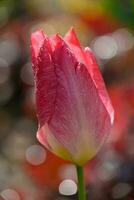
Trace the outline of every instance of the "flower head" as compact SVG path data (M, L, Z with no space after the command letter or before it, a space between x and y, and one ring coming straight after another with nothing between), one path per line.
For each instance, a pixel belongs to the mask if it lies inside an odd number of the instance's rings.
M92 51L88 48L83 49L80 45L73 28L71 28L64 38L64 39L57 34L48 38L41 30L31 34L31 51L33 68L35 80L36 102L39 125L37 136L38 140L47 148L51 151L63 158L71 161L79 165L82 165L95 156L107 137L109 135L114 116L114 112L101 75Z

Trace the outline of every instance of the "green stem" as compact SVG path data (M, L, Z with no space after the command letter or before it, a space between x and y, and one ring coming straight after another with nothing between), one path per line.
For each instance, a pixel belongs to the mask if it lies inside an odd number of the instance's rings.
M84 180L83 167L77 166L76 167L77 171L78 183L78 199L81 200L86 200L86 196L85 185Z

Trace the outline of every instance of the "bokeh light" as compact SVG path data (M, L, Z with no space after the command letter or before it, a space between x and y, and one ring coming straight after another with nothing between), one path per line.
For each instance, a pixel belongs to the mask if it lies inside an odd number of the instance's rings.
M29 163L36 166L37 165L38 165L42 164L45 160L47 155L46 156L46 152L44 148L40 145L33 145L29 147L28 148L26 151L26 158Z
M0 37L0 58L4 59L8 64L10 66L15 62L18 57L19 55L20 57L20 50L19 43L17 39L16 35L7 33L7 34L4 35Z
M124 28L123 28L116 30L112 35L112 36L115 40L117 44L118 48L118 53L122 53L124 52L132 49L134 45L134 37L130 31Z
M114 199L119 199L123 198L131 192L132 188L129 184L125 183L119 183L115 185L112 189L112 195Z
M8 81L8 80L10 76L10 69L8 64L7 61L2 58L0 58L0 84L3 84Z
M99 37L94 40L96 41L93 41L93 49L97 57L99 57L101 59L110 59L116 55L117 53L118 48L115 39L110 36L99 36Z
M25 84L33 86L34 84L34 82L32 70L32 66L30 62L27 63L22 67L20 77L21 75L21 79Z
M5 190L1 192L1 197L5 200L21 200L20 196L15 190L11 189L5 189Z
M62 181L59 186L59 192L60 194L68 196L76 194L77 190L77 186L75 182L69 179L65 179L67 180Z

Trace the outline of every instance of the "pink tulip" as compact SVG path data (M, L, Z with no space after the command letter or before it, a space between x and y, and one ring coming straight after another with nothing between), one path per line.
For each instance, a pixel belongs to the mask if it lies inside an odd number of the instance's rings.
M89 160L94 157L110 133L110 131L114 117L114 112L101 75L93 54L88 47L84 49L81 46L72 27L65 36L64 39L57 34L48 38L41 30L31 34L31 50L32 60L35 82L36 102L39 125L37 136L38 139L44 146L57 155L78 165L82 166Z

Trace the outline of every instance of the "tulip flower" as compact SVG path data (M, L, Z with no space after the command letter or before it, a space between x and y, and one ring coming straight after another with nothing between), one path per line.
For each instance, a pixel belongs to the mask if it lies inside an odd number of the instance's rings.
M37 135L38 140L48 149L52 152L61 157L74 163L79 167L83 166L86 162L94 157L104 143L110 132L114 117L114 112L103 80L92 51L88 47L84 49L80 45L73 28L71 28L64 38L63 38L57 34L48 38L41 30L31 34L31 52L35 83L35 84L37 115L39 123ZM80 172L78 178L81 178L83 172Z

